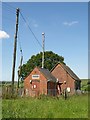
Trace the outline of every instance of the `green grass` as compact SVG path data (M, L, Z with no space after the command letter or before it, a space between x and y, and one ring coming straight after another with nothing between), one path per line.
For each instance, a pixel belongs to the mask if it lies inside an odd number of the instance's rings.
M75 95L70 97L66 100L65 101L62 97L58 99L56 98L47 97L43 96L41 99L35 98L25 98L11 99L13 100L7 99L3 99L2 104L2 114L3 118L84 118L88 117L88 95L83 95L77 96ZM87 88L87 84L88 80L82 80L81 84L82 90L85 90Z
M20 98L13 100L15 99L10 100L8 99L4 99L2 102L2 114L3 118L87 118L88 116L88 95L83 95L77 96L75 95L70 97L66 100L63 100L65 99L61 97L59 98L55 98L44 96L40 98Z
M0 99L0 120L1 120L2 116L2 99Z

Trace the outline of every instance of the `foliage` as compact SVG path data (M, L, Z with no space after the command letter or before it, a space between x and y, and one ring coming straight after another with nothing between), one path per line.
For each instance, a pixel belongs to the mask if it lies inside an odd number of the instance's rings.
M75 95L70 97L66 100L65 101L62 97L56 98L58 97L42 96L39 98L21 98L9 100L7 99L3 99L2 102L2 114L3 118L87 118L88 116L88 96L87 94L85 95L78 95L80 96Z
M90 84L90 80L86 83L89 84Z
M29 74L34 68L35 67L37 66L40 67L42 66L42 52L38 53L37 55L33 55L27 62L26 64L23 64L22 69L22 73L21 73L23 78L25 78L28 74L29 76ZM49 70L51 70L55 65L56 64L59 62L64 63L62 64L66 64L64 62L64 58L63 57L58 55L59 54L56 54L51 51L46 51L45 54L45 59L44 68L45 68Z
M90 81L89 79L84 79L82 80L81 81L81 90L86 91L90 91L90 84L88 84Z

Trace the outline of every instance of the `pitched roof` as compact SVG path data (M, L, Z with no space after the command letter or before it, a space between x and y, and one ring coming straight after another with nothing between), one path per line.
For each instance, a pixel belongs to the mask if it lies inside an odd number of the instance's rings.
M56 82L56 78L51 74L49 70L44 68L39 68L38 66L39 71L45 76L48 81L51 81Z
M57 63L51 70L51 73L53 71L58 64L60 64L62 67L73 79L81 81L77 75L67 66L61 63Z

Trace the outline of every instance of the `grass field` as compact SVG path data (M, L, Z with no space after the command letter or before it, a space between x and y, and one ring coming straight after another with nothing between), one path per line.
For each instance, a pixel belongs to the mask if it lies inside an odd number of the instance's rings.
M58 98L54 98L46 96L41 97L41 99L39 98L26 98L10 99L12 100L8 99L3 99L2 104L2 117L5 118L87 118L88 116L88 95L86 94L84 95L75 95L70 97L66 100L65 101L63 97ZM87 88L87 84L88 80L82 80L81 85L81 90L85 90Z
M3 118L87 118L88 116L88 96L87 94L85 95L75 95L70 97L66 100L62 97L58 98L54 98L46 96L44 96L40 98L25 98L11 99L13 100L8 99L4 99L2 102L2 114Z

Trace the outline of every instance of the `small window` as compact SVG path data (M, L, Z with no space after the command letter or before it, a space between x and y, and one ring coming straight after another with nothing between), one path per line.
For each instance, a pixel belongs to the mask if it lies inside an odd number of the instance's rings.
M67 87L67 92L70 92L70 87Z
M36 85L34 85L33 88L36 88Z
M32 84L32 80L30 80L30 84Z

